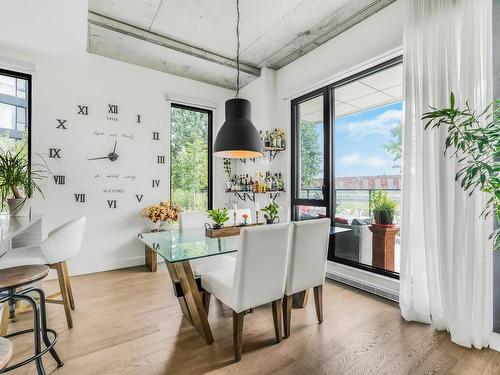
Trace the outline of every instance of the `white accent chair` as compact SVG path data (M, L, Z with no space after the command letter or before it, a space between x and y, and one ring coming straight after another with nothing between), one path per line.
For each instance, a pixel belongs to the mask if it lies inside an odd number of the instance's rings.
M244 208L240 209L236 209L236 225L240 225L244 223L243 215L245 214L248 215L247 224L252 224L252 220L251 211L249 208ZM229 225L234 225L234 210L230 209L232 210L228 210L229 222L228 220Z
M290 224L275 224L265 226L246 228L241 228L240 243L236 258L236 263L233 267L229 267L207 273L201 279L202 286L209 299L211 294L233 310L233 338L235 361L241 360L243 320L245 311L264 304L272 303L274 325L276 341L280 343L282 336L282 319L281 314L285 283L289 245Z
M208 272L227 267L234 267L235 260L233 257L226 255L218 255L214 256L191 260L190 263L195 276L201 276ZM193 211L191 212L181 212L179 215L179 229L180 233L188 231L192 232L200 230L199 235L204 237L205 227L205 223L209 221L206 212L200 211Z
M320 324L323 320L322 288L325 278L330 228L330 218L324 218L322 219L311 220L296 222L292 222L292 229L290 250L283 305L283 313L285 337L289 337L290 333L292 302L294 294L313 288L317 318Z
M56 270L59 282L60 292L47 298L45 302L52 303L63 304L65 311L68 328L73 328L73 323L71 313L75 308L73 293L67 268L66 261L77 256L81 248L86 224L87 220L86 217L81 217L66 223L50 232L47 239L37 246L15 248L9 251L0 258L0 269L24 265L29 265L46 264L51 268ZM53 298L61 294L62 300ZM5 307L3 313L7 313Z

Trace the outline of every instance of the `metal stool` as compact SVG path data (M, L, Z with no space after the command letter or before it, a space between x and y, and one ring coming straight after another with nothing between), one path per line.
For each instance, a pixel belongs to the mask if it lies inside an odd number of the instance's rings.
M42 361L42 356L49 351L59 367L64 365L53 347L56 343L58 339L57 333L53 330L47 328L46 319L45 294L41 289L32 287L19 291L16 290L46 277L50 269L44 265L29 265L2 269L0 273L0 303L22 301L28 302L31 306L34 313L34 329L27 329L11 333L3 337L9 338L28 333L33 333L34 337L34 355L4 369L3 372L7 372L25 365L30 362L35 361L38 375L44 375L45 372ZM36 293L39 297L39 303L32 297L27 294ZM49 331L54 336L52 340L48 336ZM46 348L42 350L41 340Z

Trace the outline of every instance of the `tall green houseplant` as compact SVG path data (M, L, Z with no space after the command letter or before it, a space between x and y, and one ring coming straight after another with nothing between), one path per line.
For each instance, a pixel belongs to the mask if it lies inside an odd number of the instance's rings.
M422 120L426 120L425 129L432 129L443 127L447 128L447 136L445 142L445 156L458 158L459 169L454 179L460 182L462 189L471 195L475 190L483 191L490 197L481 215L484 219L491 214L495 215L496 219L500 224L500 99L496 99L481 112L477 112L470 107L468 101L463 108L458 108L455 104L455 97L452 91L450 95L450 107L439 109L431 107L432 111L423 114ZM500 250L500 228L497 228L489 237L494 239L494 250Z

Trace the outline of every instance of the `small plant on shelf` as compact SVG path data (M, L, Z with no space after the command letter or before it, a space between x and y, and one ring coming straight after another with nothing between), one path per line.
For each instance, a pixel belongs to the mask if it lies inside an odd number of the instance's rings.
M226 223L229 219L229 217L227 208L223 208L221 209L217 209L207 210L208 217L212 219L214 223L213 225L213 229L219 229L223 227L225 222Z
M372 211L374 220L377 225L381 226L390 227L394 226L394 217L397 212L397 205L395 201L391 200L388 196L386 192L379 190L375 190L371 195L369 204Z
M264 212L264 216L267 224L273 224L277 219L279 223L278 209L279 207L277 203L273 201L271 201L268 205L260 210Z
M248 225L249 214L248 216L248 214L244 214L242 215L243 221L243 225Z
M149 219L154 223L159 223L159 227L152 230L153 232L169 230L168 226L178 221L179 214L181 210L177 205L169 201L164 201L156 205L152 205L148 206L142 210L142 216Z

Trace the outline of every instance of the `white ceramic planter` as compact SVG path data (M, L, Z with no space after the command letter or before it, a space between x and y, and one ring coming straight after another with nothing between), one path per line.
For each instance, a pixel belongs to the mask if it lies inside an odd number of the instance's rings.
M30 204L30 199L28 198L14 198L10 199L7 199L7 200L9 207L10 216L29 216L31 207Z

